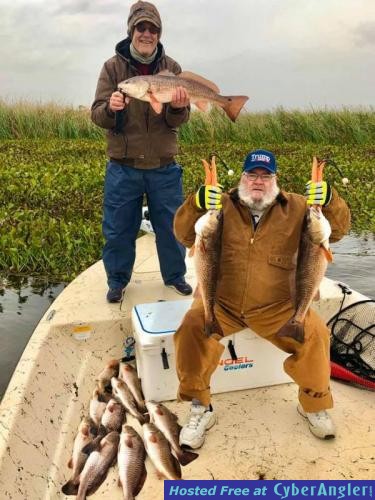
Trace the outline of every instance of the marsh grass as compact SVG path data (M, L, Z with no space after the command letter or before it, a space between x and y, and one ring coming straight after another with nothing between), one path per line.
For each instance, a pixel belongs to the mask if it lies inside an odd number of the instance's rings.
M257 113L242 113L233 124L220 109L212 108L208 114L193 110L190 121L179 129L179 141L184 144L198 144L210 142L265 143L307 142L318 144L367 144L375 142L375 112L374 108L358 109L343 108L336 110L325 109L304 111L296 110L289 111L279 108L269 112ZM0 140L9 139L45 139L49 138L70 139L99 139L104 137L104 131L91 122L89 109L85 107L74 108L70 106L63 106L52 103L47 104L22 101L10 103L0 100Z
M19 101L15 103L8 103L0 100L0 140L9 139L36 139L41 138L46 139L50 138L69 139L87 138L96 139L103 137L103 131L93 124L90 119L90 113L88 109L84 107L76 109L72 107L59 105L52 103L33 103L25 101Z
M11 104L0 100L0 272L55 276L59 279L70 280L101 257L102 244L101 227L105 153L104 131L92 123L89 109L23 102ZM340 177L334 170L327 169L327 180L341 192L351 207L353 223L352 230L358 234L365 232L375 233L375 192L374 188L375 136L375 113L373 109L361 110L340 109L336 110L287 111L280 108L267 113L243 113L234 124L219 109L212 109L210 113L193 112L190 121L179 129L180 152L177 159L184 168L184 189L186 195L194 192L202 183L204 176L201 159L216 151L234 171L234 177L228 177L222 163L218 163L220 180L226 190L236 185L241 173L242 162L249 150L261 147L274 151L278 158L280 183L284 189L302 193L311 168L311 156L332 157L351 181L347 189L343 189Z
M12 273L55 277L60 280L69 281L100 258L103 243L101 229L104 174L106 158L104 140L93 140L32 139L0 141L0 274ZM234 176L228 177L222 163L218 162L219 180L226 190L236 185L240 177L243 160L249 150L261 145L275 152L278 160L280 185L286 190L303 193L305 183L310 174L312 155L329 156L335 160L349 180L349 185L344 189L339 175L334 169L326 168L326 178L341 194L350 205L352 213L352 230L358 234L365 232L375 233L374 147L362 145L350 146L324 145L293 143L260 142L256 141L243 143L211 141L194 145L182 144L177 159L184 169L183 177L185 195L195 192L203 182L204 174L201 159L207 158L213 148L234 171Z

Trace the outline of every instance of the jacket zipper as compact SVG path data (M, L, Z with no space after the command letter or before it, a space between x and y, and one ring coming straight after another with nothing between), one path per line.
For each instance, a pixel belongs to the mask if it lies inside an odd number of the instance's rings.
M251 246L254 244L256 233L258 229L263 222L264 218L274 204L273 202L266 210L260 219L256 227L254 225L253 219L251 215L249 215L250 220L253 231L253 235L250 240L249 250L248 254L249 260L246 281L246 285L244 294L242 302L241 313L241 317L244 318L245 313L244 309L245 307L246 291L248 288L248 283L249 285L252 264L251 259Z

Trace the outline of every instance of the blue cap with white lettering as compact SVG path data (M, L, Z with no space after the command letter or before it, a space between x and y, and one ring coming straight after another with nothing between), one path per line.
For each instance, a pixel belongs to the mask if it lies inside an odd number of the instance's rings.
M258 149L249 153L246 158L243 165L243 172L249 172L256 168L263 168L274 174L276 173L277 167L275 156L270 152L266 150L262 149Z

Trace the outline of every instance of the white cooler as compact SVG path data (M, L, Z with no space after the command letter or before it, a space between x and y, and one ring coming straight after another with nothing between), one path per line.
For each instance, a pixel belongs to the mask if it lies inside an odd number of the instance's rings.
M136 359L138 374L141 380L144 394L146 400L162 401L176 399L178 383L175 367L175 358L173 336L186 312L190 307L192 300L177 300L135 305L132 311L132 321L135 341ZM211 379L211 393L219 393L291 382L290 378L283 370L283 362L288 355L274 346L269 342L257 336L248 328L221 340L225 348L218 366Z

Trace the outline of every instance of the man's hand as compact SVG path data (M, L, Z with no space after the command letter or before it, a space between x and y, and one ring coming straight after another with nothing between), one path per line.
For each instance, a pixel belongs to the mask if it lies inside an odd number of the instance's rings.
M332 192L330 187L328 183L324 181L316 182L308 181L306 184L305 196L307 197L307 205L316 205L327 206L331 200L332 196Z
M197 192L195 197L195 201L198 208L209 210L210 209L221 209L222 207L221 196L222 198L222 186L202 185Z
M117 91L113 92L110 98L109 103L109 109L114 112L123 110L128 104L130 102L130 98L129 97L125 97L121 92Z
M185 88L180 86L175 89L175 90L172 95L172 100L169 105L173 108L182 108L187 107L190 103L189 97L187 92Z

